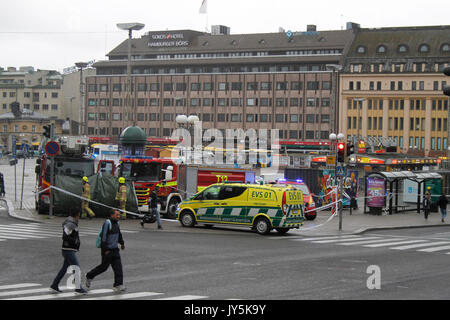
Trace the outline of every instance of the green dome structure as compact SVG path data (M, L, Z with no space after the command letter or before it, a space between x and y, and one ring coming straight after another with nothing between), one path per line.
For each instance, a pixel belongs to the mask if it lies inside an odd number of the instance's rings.
M147 141L147 137L144 131L144 130L137 126L130 126L125 129L121 134L119 140L120 144L125 145L129 144L140 145L145 145Z
M119 138L119 142L121 146L121 154L124 156L144 156L145 150L145 146L147 141L147 137L144 131L140 127L136 126L130 126L125 129L121 134Z

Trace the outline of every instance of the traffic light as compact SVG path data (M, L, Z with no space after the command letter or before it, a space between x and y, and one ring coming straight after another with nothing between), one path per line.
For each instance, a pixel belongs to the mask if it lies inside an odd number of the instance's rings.
M346 151L346 155L347 157L355 153L355 151L353 143L351 143L351 142L347 144Z
M43 133L44 137L49 138L50 140L52 131L52 127L49 123L49 125L47 125L43 127L44 131Z
M345 143L338 143L337 146L337 162L341 162L341 163L345 162L345 157L346 147Z
M443 88L443 94L447 96L450 96L450 85L445 85ZM447 76L450 76L450 66L449 66L445 68L443 73Z

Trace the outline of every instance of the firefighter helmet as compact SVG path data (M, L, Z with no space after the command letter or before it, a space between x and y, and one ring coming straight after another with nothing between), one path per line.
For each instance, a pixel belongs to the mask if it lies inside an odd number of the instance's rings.
M85 176L81 179L85 182L88 182L88 178Z
M124 177L120 177L118 180L118 182L122 184L125 183L125 178Z

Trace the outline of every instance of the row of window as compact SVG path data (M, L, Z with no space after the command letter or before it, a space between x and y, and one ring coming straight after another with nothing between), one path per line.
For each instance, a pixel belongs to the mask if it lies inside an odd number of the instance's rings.
M38 105L40 104L34 104L33 106L33 110L38 111L36 110L41 110L41 106L42 106L42 110L47 111L45 110L50 110L50 105L46 104ZM56 104L52 104L51 106L51 110L53 111L57 111L58 109L58 105ZM23 108L26 109L30 110L30 104L23 104ZM7 110L9 108L7 104L2 104L2 106L3 110Z
M447 118L431 118L431 131L441 131L446 132L447 130L448 122ZM383 130L383 117L367 117L367 130ZM404 130L404 117L388 117L388 130ZM425 118L410 118L409 131L425 131ZM358 117L347 117L347 129L362 129L362 119L363 118L359 117L359 124L357 118Z
M245 86L247 91L253 91L264 90L268 91L277 90L303 90L303 81L284 81L282 82L276 82L275 87L273 87L272 82L247 82ZM233 91L242 91L244 87L243 82L231 82L231 87L229 82L219 82L217 85L217 91L227 91L231 89ZM308 90L331 90L331 81L308 81L306 88ZM188 85L187 83L173 83L163 83L162 88L164 92L183 91L187 91ZM202 83L194 82L190 84L190 91L213 91L215 87L214 82L206 82ZM160 83L137 83L136 88L138 92L152 91L157 92L161 91L161 87ZM88 92L109 92L109 84L88 84ZM120 83L112 84L112 90L115 92L122 92L125 86ZM135 91L133 87L131 91Z
M21 129L23 129L20 131L19 125L14 125L14 127L13 132L26 132L28 131L28 127L27 125L23 125ZM3 125L3 127L2 128L4 133L10 132L9 131L9 125ZM32 125L31 127L31 131L32 133L36 133L36 129L37 127L36 125Z
M431 62L433 63L417 62L411 65L401 62L387 62L383 64L379 63L376 64L372 63L364 64L360 62L355 63L350 63L349 69L350 73L377 73L390 72L394 73L411 72L417 73L430 72L437 72L441 73L448 64L449 63L439 63Z
M417 47L417 52L420 53L426 53L430 52L430 45L425 43L421 44ZM396 52L399 53L408 53L410 50L409 46L405 44L401 44L396 47ZM376 53L380 54L384 54L388 52L388 48L387 45L381 44L379 45L378 45L376 49ZM450 44L448 43L444 43L440 45L440 52L442 53L446 53L450 52ZM358 54L363 54L367 52L367 47L363 45L359 45L356 50Z
M432 99L431 102L431 109L434 111L447 111L449 102L448 99ZM409 110L426 110L426 99L410 99L409 102ZM389 110L404 110L405 106L405 99L389 99L388 102L389 106ZM367 106L368 110L383 110L383 99L367 99ZM348 110L353 109L362 108L362 99L348 99L347 104Z
M160 107L162 102L162 107L170 107L175 106L182 107L187 106L187 102L189 101L191 107L210 107L215 106L216 101L218 107L226 107L233 106L242 107L244 104L244 98L193 98L189 99L183 98L165 98L161 99L157 98L151 98L147 99L143 98L138 98L135 103L132 99L132 104L136 103L137 106L153 106ZM275 101L275 107L304 107L303 98L247 98L245 101L245 106L250 107L255 107L259 106L264 107L271 107ZM122 106L126 105L126 99L116 98L110 99L102 98L100 99L88 99L88 106L92 107L99 106L109 106L111 101L111 106ZM306 98L306 107L330 107L330 98Z
M6 99L9 95L9 98L14 98L16 97L16 93L15 91L11 91L7 92L8 91L3 91L2 93L2 97ZM38 92L34 92L32 93L33 101L39 100L40 96L40 93ZM31 92L24 92L23 94L24 98L31 98ZM51 92L51 98L58 98L59 93L57 92ZM49 96L47 92L43 92L43 98L48 98Z
M411 81L411 86L410 84L409 90L414 91L420 90L421 91L425 90L425 81ZM392 91L400 91L404 90L403 81L390 81L390 85L389 89ZM352 91L355 90L359 91L362 90L361 81L349 81L348 86L348 90ZM375 81L370 81L369 84L368 90L373 91L375 90L380 91L382 90L382 81L377 81L375 87ZM441 91L447 85L446 81L441 81L439 84L439 81L433 81L433 85L432 90L437 91ZM427 88L427 90L431 90L431 88Z
M217 122L243 122L243 118L247 122L251 122L272 123L272 114L246 114L244 115L235 113L229 114L219 113L217 116ZM170 113L163 113L162 115L158 113L137 113L137 121L169 121L173 122L175 120L176 114ZM303 115L293 114L276 114L273 118L276 123L303 123ZM326 114L319 115L315 114L305 114L305 123L330 123L330 115ZM98 120L103 121L109 121L109 113L88 113L88 121L94 121ZM214 114L198 114L199 119L204 122L213 122L215 118ZM122 121L123 117L121 113L112 113L111 117L113 121Z

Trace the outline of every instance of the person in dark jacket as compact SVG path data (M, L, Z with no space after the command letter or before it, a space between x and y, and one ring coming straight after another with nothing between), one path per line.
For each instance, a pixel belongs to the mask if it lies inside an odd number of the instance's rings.
M424 214L425 219L428 219L428 216L430 212L431 208L431 197L430 192L427 191L423 200L423 204Z
M439 199L438 202L439 208L440 206L441 216L442 216L441 220L444 224L446 216L446 212L448 201L447 197L443 194L442 194Z
M120 244L123 251L125 247L124 241L120 230L119 221L121 217L121 213L117 210L115 210L110 212L110 218L105 221L102 228L101 255L101 264L90 271L86 274L86 288L90 288L92 280L97 276L107 270L111 264L114 274L114 282L113 287L114 291L118 292L126 290L123 284L123 273L120 253L119 251L118 244Z
M81 280L80 265L76 254L79 250L80 246L79 230L78 225L80 214L79 210L76 208L70 208L70 216L64 221L62 225L63 229L62 244L62 254L64 258L63 266L58 273L50 287L54 291L52 292L58 293L62 292L59 288L59 284L62 279L70 266L74 267L76 280L78 279L80 281L76 281L76 286L75 290L77 293L86 294L87 292L81 285Z
M148 222L152 223L151 218L153 215L156 216L157 226L158 224L158 229L162 229L160 215L158 208L159 199L157 198L158 187L157 187L152 191L150 195L149 202L149 214L144 216L140 223L143 228L144 224Z

